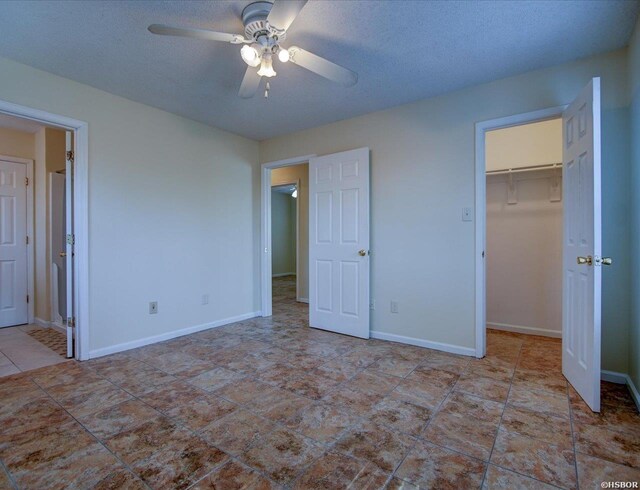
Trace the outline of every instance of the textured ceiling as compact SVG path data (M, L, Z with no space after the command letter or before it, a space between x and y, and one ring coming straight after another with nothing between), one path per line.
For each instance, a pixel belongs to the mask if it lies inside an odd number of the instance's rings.
M358 72L360 81L353 87L345 89L292 64L274 63L278 76L272 80L269 100L259 96L244 101L236 95L246 67L239 56L239 46L215 42L154 36L145 29L153 22L242 33L240 14L247 1L5 1L0 2L0 55L125 97L258 140L425 98L468 86L570 61L626 46L637 18L640 5L638 1L544 1L496 1L310 0L289 31L284 46L295 44Z

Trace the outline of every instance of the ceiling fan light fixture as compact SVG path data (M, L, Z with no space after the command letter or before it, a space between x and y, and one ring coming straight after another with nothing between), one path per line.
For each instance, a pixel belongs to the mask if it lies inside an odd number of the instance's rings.
M261 61L258 51L252 46L248 45L244 45L241 49L241 56L245 63L251 67L255 67L259 65Z
M261 66L257 73L261 78L262 76L270 78L276 76L276 73L273 68L272 63L272 59L271 54L265 53L262 58L261 62Z
M284 48L280 48L278 55L279 60L284 63L288 62L290 58L290 54L288 50Z

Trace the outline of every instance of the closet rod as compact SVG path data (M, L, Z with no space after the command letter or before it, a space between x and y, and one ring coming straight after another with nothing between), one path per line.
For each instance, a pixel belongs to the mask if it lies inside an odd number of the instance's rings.
M535 171L547 169L562 169L562 163L553 163L551 164L547 164L534 166L515 168L514 169L496 170L486 171L486 175L495 175L516 173L525 172Z

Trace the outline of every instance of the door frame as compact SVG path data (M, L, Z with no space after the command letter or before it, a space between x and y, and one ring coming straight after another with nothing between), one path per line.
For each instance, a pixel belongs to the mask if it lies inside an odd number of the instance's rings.
M79 120L2 100L0 100L0 113L34 121L47 125L74 132L74 170L73 174L74 182L73 208L74 216L74 235L75 239L73 260L74 264L74 309L72 313L75 318L75 359L80 360L89 360L89 235L88 202L88 123Z
M295 185L298 192L298 197L296 197L296 234L295 238L296 258L295 270L296 278L296 301L301 302L299 281L300 273L299 275L300 261L300 242L299 238L300 216L300 206L299 193L302 180L298 179L294 181L281 183L280 184L272 185L272 189L275 187L284 187L292 185ZM307 300L302 302L309 302Z
M34 206L35 206L33 193L34 185L33 175L34 171L34 160L0 154L0 160L13 163L26 165L26 175L29 184L26 187L26 223L27 235L29 239L26 245L27 259L27 293L29 298L27 311L28 315L27 320L29 324L34 323L35 317L35 270L34 266L35 260L35 249Z
M261 165L261 246L259 257L261 268L261 317L268 317L272 315L272 271L271 230L271 184L272 170L278 168L308 163L309 159L318 155L311 154L265 163Z
M488 131L516 126L553 119L560 118L568 105L563 105L535 111L508 116L475 123L475 258L475 358L483 358L486 354L486 264L484 254L486 247L486 172L485 149L485 136Z

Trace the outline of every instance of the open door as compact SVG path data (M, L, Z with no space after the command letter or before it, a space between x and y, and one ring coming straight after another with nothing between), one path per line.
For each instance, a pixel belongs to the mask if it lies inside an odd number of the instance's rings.
M310 193L309 206L309 319L311 327L369 339L370 326L369 301L370 260L369 252L369 148L363 148L310 159L309 166Z
M593 411L600 411L601 343L601 273L603 261L601 254L601 133L600 78L593 78L563 114L563 191L565 198L565 206L563 222L563 312L562 357L563 374ZM610 259L604 259L605 264L610 263Z
M73 268L74 241L73 222L73 163L74 159L73 144L73 134L67 130L66 135L66 157L65 180L65 214L66 236L66 249L65 254L66 268L65 272L66 278L66 322L67 344L67 358L74 358L74 331L75 323L74 319Z

